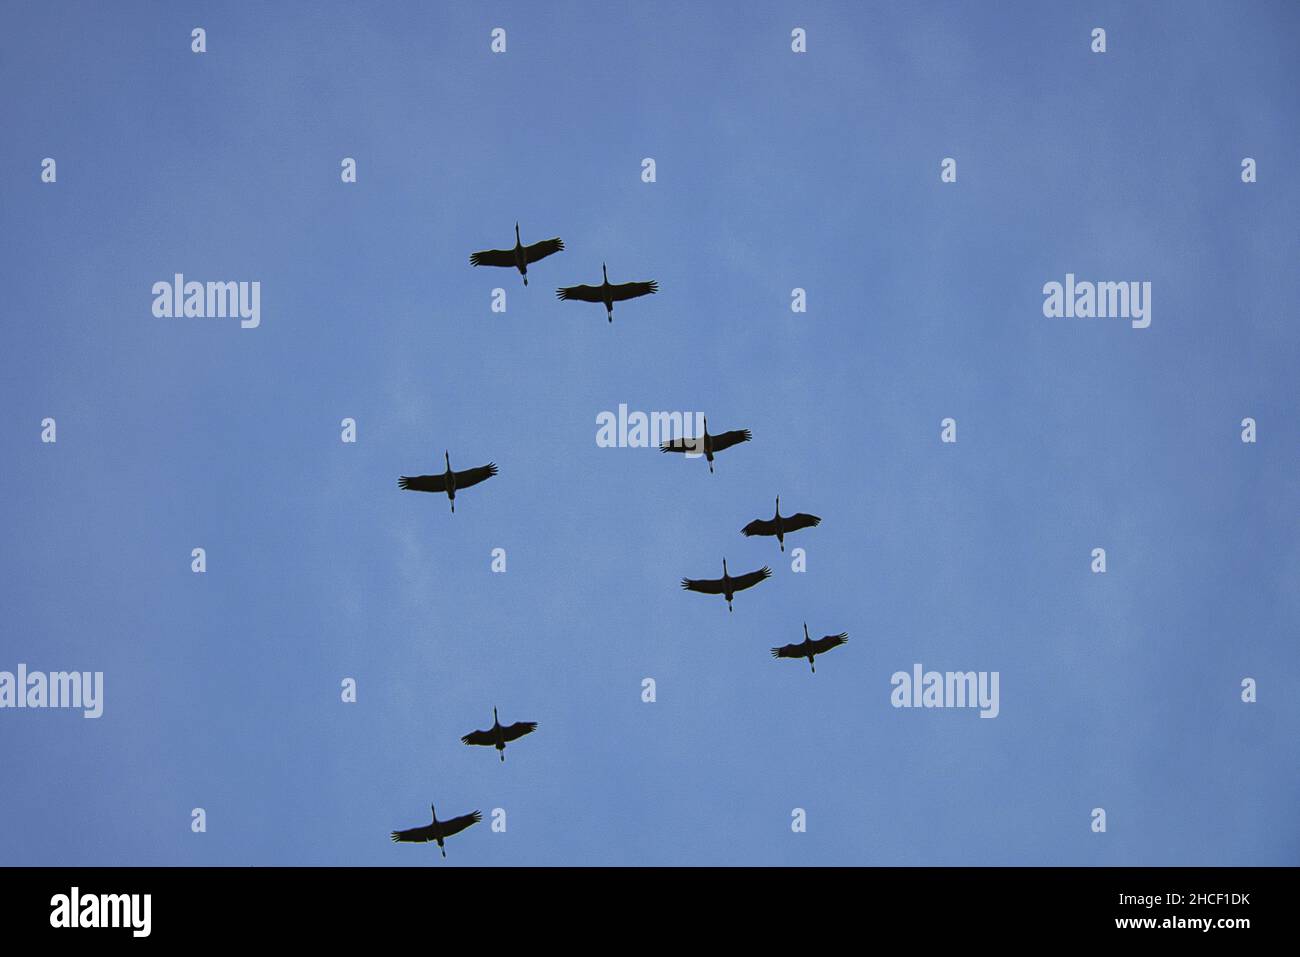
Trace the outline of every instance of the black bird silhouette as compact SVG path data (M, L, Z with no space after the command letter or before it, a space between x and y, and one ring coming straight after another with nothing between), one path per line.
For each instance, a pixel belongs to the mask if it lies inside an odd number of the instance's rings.
M731 612L734 593L752 587L765 579L771 577L772 571L766 565L758 570L735 577L728 576L726 558L723 562L724 576L720 579L695 580L682 578L682 585L684 589L706 594L720 594L724 596Z
M451 512L454 513L454 503L457 490L470 487L499 473L494 462L484 466L456 472L451 469L448 452L445 452L446 470L443 474L414 476L400 476L398 482L400 489L428 492L445 492L451 503Z
M772 520L753 520L740 531L746 536L776 536L782 552L784 548L784 537L786 533L805 528L817 526L821 521L820 517L805 513L798 513L788 516L781 516L779 509L779 495L776 499L776 513Z
M494 724L490 730L476 730L462 737L462 742L467 745L494 746L499 752L502 763L504 761L504 752L506 744L534 731L538 727L537 722L517 722L509 726L503 726L499 723L496 706L494 710Z
M771 653L774 658L787 658L796 659L807 658L814 674L815 670L814 659L816 655L824 653L845 643L848 639L848 633L826 636L816 640L812 640L809 635L806 623L804 623L805 640L797 644L791 644L771 649Z
M600 286L580 285L556 289L559 300L573 300L605 304L608 320L612 323L613 302L623 301L657 292L657 282L653 281L613 284L609 283L605 264L602 263L603 282Z
M470 257L470 262L474 266L516 267L523 278L524 285L528 286L527 269L528 265L564 249L563 241L558 237L538 242L524 247L520 241L519 226L517 222L515 226L516 238L515 248L508 250L486 250L473 253Z
M707 426L707 416L703 418L704 432L702 437L680 438L660 443L661 452L703 453L709 465L709 471L713 472L714 454L737 444L751 440L752 435L749 429L728 431L718 435L710 435Z
M460 832L481 820L481 813L477 810L464 815L440 822L436 816L436 808L431 804L432 823L426 826L390 832L392 842L424 843L436 842L442 851L442 857L446 857L444 839Z

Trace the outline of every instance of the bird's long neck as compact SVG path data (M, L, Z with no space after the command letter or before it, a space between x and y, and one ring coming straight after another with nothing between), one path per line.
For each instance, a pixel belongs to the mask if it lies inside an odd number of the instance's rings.
M449 459L449 452L445 452L445 458L446 468L449 473L451 470Z
M805 633L805 640L809 642L810 638L806 624L805 622L803 626Z
M602 270L603 282L608 285L608 281L606 265L602 262Z
M494 724L499 724L498 711L496 707L494 707Z
M517 245L521 244L519 225L517 222L515 228Z
M779 519L780 514L779 507L779 495L776 498L776 515Z
M727 563L725 558L723 559L724 571L724 578L729 577L727 567Z

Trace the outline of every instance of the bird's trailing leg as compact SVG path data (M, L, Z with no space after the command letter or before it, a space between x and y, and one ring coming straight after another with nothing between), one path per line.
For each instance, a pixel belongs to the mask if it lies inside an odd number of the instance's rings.
M440 848L443 859L447 857L446 852L444 847L440 845Z
M812 658L810 656L810 667L813 674L815 674L815 664Z
M500 755L500 759L503 764L504 760L504 748L502 748L499 753Z

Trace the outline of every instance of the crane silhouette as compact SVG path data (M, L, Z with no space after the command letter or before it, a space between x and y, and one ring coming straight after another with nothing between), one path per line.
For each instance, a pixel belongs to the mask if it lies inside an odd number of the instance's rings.
M557 297L563 301L581 301L605 304L608 320L612 324L613 303L623 301L657 292L657 281L652 281L611 284L608 280L606 266L602 262L603 283L599 286L581 285L557 288Z
M444 839L460 832L481 820L481 814L479 810L445 821L439 821L436 816L436 808L431 804L432 823L425 826L390 832L392 842L419 843L436 842L442 851L442 857L446 857Z
M564 249L563 241L558 237L541 241L525 247L521 242L518 223L515 224L516 243L513 249L505 250L492 249L471 253L470 260L472 266L516 267L523 278L524 285L528 286L527 269L528 265Z
M706 415L703 419L704 433L702 437L682 438L661 442L660 452L703 453L709 465L709 472L713 472L714 454L737 444L751 440L752 435L749 429L728 431L717 435L709 435Z
M779 496L777 496L775 517L770 520L753 520L741 530L746 537L759 536L775 536L778 540L782 553L784 549L784 535L790 532L819 525L820 517L805 513L798 513L788 516L781 516L779 508Z
M498 750L503 763L506 743L513 741L536 730L538 722L517 722L508 726L503 726L499 723L496 706L493 708L494 722L492 729L474 731L460 738L465 745L493 746Z
M758 570L735 577L729 576L725 556L723 562L724 575L721 579L696 580L683 578L682 585L684 589L706 594L723 595L727 602L729 611L733 611L732 602L735 593L749 588L770 577L772 572L766 565Z
M804 623L805 640L797 644L789 644L776 648L771 648L771 653L774 658L783 658L798 659L807 658L813 673L815 673L814 659L816 655L824 653L847 642L848 638L847 633L825 636L816 640L810 639L806 623Z
M449 452L445 452L446 471L442 474L399 477L398 484L400 489L428 492L445 492L450 500L452 514L455 509L454 504L457 490L470 487L498 473L497 466L493 463L480 467L454 472L451 468L449 460Z

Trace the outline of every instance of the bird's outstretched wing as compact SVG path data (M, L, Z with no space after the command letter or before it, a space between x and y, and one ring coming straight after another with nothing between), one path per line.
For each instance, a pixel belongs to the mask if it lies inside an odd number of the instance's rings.
M771 649L771 653L774 658L799 658L806 657L806 653L802 648L802 644L789 644L779 647L775 647Z
M557 298L561 300L574 300L590 302L604 302L600 287L595 287L585 284L569 287L562 287L557 290Z
M771 536L776 534L776 523L772 520L760 520L751 521L742 530L742 534L748 537L757 536Z
M537 727L537 722L517 722L503 728L503 735L505 742L513 741L534 731Z
M481 813L477 810L468 814L448 820L444 822L440 822L440 826L443 836L446 837L460 832L481 820Z
M797 513L784 519L784 523L787 531L802 529L819 525L821 518L817 516L804 513Z
M771 577L772 572L766 565L760 569L737 577L733 579L734 584L732 588L736 591L744 590L753 586L765 579Z
M432 827L426 826L391 832L390 837L393 842L423 843L432 840Z
M811 650L816 654L820 654L846 643L848 639L848 633L841 633L836 635L825 636L811 642Z
M491 731L483 730L476 730L460 738L465 745L473 745L490 746L495 743Z
M498 468L493 462L485 466L466 470L455 473L456 486L458 490L472 486L498 473Z
M742 442L750 441L752 437L750 430L746 429L744 430L735 430L722 433L712 437L712 446L714 452L720 451Z
M661 452L678 452L685 453L690 452L703 454L703 439L698 437L684 437L662 442L660 446Z
M682 586L684 589L706 594L723 594L723 579L695 580L682 578Z
M530 264L564 249L564 245L561 239L557 237L535 243L524 248L525 260Z
M513 250L485 250L471 254L470 261L473 266L487 266L510 267L516 265Z
M398 483L400 489L430 492L446 492L445 474L438 475L408 476L399 477Z
M703 440L698 437L684 437L662 442L660 446L661 452L692 452L703 454Z
M623 301L657 292L657 282L652 280L647 282L632 282L612 285L609 290L612 301Z

